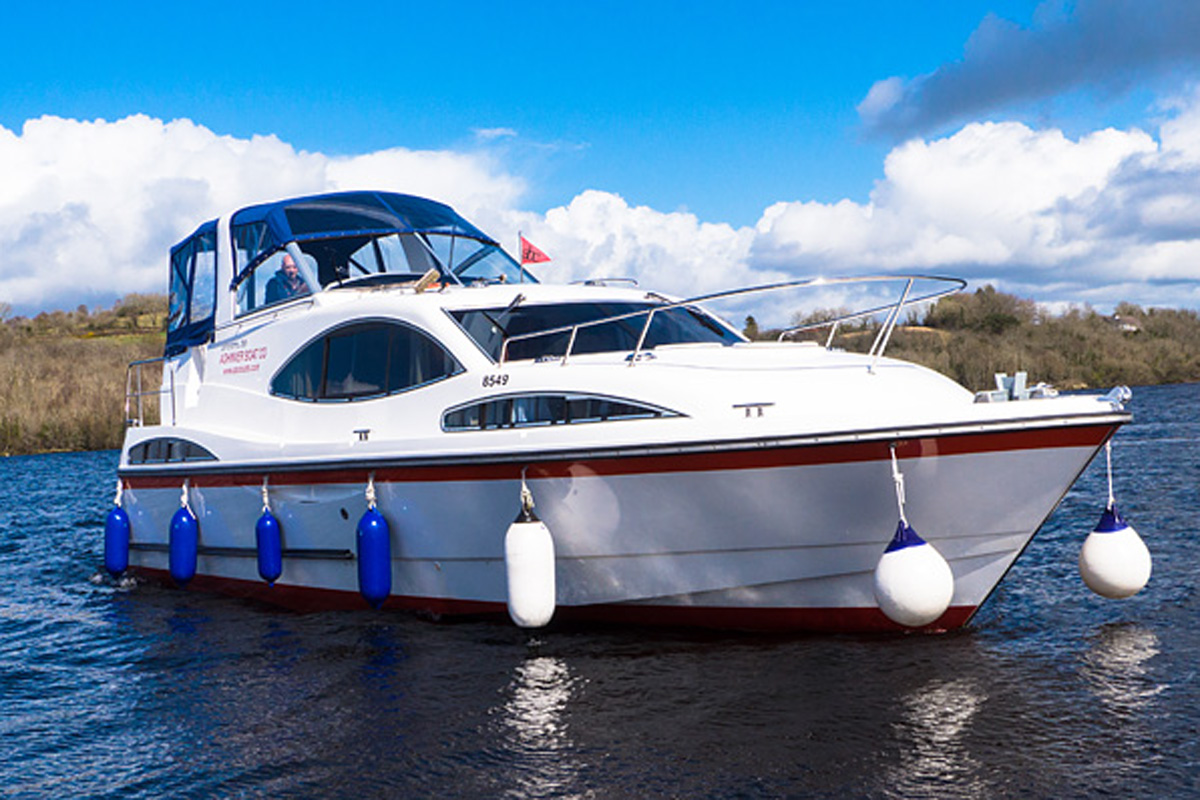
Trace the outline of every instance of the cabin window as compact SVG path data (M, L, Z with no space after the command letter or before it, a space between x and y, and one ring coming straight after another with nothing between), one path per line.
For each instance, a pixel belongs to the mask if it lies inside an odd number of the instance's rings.
M189 346L207 341L212 330L215 301L216 263L216 232L214 223L207 223L184 242L172 249L170 260L170 270L168 316L168 333L166 351L168 356L183 352Z
M425 334L407 325L393 322L374 321L349 325L332 330L304 347L284 365L271 382L271 393L277 396L306 401L351 401L383 397L423 386L461 372L463 368L442 346Z
M655 307L655 303L591 302L490 308L453 311L452 315L476 343L494 360L499 360L505 338L545 330L549 330L648 310ZM729 345L743 340L740 336L698 308L680 306L655 313L643 346L647 349L666 344L701 342L714 342ZM644 313L634 316L580 328L571 354L629 351L634 350L646 321ZM508 346L506 360L517 360L564 356L570 336L569 330L553 334L515 341Z
M305 271L299 268L291 255L284 251L278 251L257 265L237 286L236 302L239 315L271 305L311 294L311 288L304 277ZM307 264L309 276L315 273L315 260L306 254L301 254L302 263Z
M212 317L215 306L216 258L214 235L211 242L201 242L196 251L193 272L193 286L191 300L191 317L193 321Z
M520 427L531 427L638 419L647 419L680 416L677 412L610 397L574 394L533 394L505 396L449 410L443 416L442 428L447 431L486 430Z
M147 440L131 447L128 454L128 464L144 464L173 463L216 460L215 456L208 450L200 445L184 439L169 437L162 437Z
M264 252L269 249L277 248L281 243L276 242L265 222L255 222L244 224L236 224L231 227L231 232L234 244L235 254L235 274L240 274L243 269Z
M190 266L186 257L181 251L173 256L171 265L168 310L168 330L173 331L180 329L186 325L187 311L189 296Z
M197 233L174 251L171 257L170 293L168 315L168 330L177 330L212 317L215 295L215 278L216 238L214 230L206 230Z

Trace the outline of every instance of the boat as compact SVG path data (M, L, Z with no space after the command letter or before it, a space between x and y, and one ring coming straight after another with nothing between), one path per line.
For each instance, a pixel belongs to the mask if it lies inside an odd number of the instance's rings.
M510 615L520 624L591 622L762 630L857 632L960 629L976 614L1077 478L1130 415L1127 391L1068 395L1002 375L995 389L975 392L930 369L884 355L887 341L909 307L966 286L961 280L917 275L806 279L679 299L620 280L542 283L489 236L441 202L387 191L359 191L300 197L246 207L205 223L170 250L168 331L163 357L131 363L126 376L126 431L106 540L113 552L110 570L299 609L407 609L437 617ZM819 287L827 290L842 282L888 289L886 301L764 342L750 341L709 307L718 300ZM930 615L897 613L880 578L884 558L903 551L932 553L946 584ZM869 352L849 352L838 344L852 320L882 318ZM916 567L902 568L917 585L939 582Z

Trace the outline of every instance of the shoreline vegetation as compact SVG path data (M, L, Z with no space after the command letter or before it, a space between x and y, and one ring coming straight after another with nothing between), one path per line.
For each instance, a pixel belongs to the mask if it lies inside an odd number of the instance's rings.
M994 388L994 373L1026 371L1031 383L1045 382L1063 390L1200 381L1200 316L1191 310L1145 309L1123 302L1113 315L1103 315L1083 306L1054 316L1034 302L985 287L943 298L931 306L913 310L891 338L886 355L919 363L945 374L973 391ZM168 299L162 294L129 294L109 309L42 312L34 317L11 317L9 307L0 302L0 456L62 451L117 449L122 444L126 366L133 361L162 355ZM843 326L835 345L853 351L868 351L879 325L870 321ZM753 317L747 317L744 332L751 339L775 340L779 330L761 330ZM793 325L829 319L843 312L833 309L796 316ZM814 339L822 342L828 331L818 331Z
M89 311L84 305L73 311L44 312L32 318L9 317L8 307L0 302L0 456L65 451L119 449L124 435L125 368L132 361L160 356L164 346L167 303L164 295L131 294L118 301L111 309Z
M990 284L981 288L943 297L931 306L910 310L906 323L898 326L887 345L886 355L924 365L948 376L973 391L995 388L995 373L1027 372L1030 385L1043 382L1062 390L1105 389L1120 385L1152 385L1200 381L1200 315L1191 310L1144 308L1128 303L1119 304L1112 315L1103 315L1088 307L1074 307L1062 314L1053 314L1033 301L997 291ZM850 351L868 352L880 325L873 320L864 324L846 326L834 344ZM796 317L792 324L799 325L833 318L846 310L834 308ZM776 339L779 331L760 331L752 318L747 318L744 332L752 339ZM818 331L810 338L823 342L828 329Z

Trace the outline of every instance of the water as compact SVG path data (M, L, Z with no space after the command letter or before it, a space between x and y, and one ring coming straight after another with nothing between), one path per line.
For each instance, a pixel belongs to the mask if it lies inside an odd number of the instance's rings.
M1092 597L1076 574L1077 549L1100 515L1107 494L1102 457L1091 467L968 630L945 636L759 636L617 629L553 629L533 635L500 623L437 624L400 614L363 612L299 615L227 599L146 586L129 589L91 580L101 561L103 517L112 501L115 452L11 458L0 465L0 797L716 797L1171 797L1200 793L1200 633L1196 581L1200 519L1200 384L1136 389L1135 423L1119 433L1114 448L1117 500L1156 558L1150 586L1133 599L1116 602Z

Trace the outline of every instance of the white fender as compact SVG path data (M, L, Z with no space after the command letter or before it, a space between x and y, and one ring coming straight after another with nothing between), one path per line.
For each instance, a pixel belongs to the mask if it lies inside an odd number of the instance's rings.
M936 549L918 536L905 522L901 521L895 535L879 561L874 574L874 593L880 609L894 622L909 627L921 627L937 620L948 608L954 592L954 578L948 563Z
M1148 583L1152 569L1152 559L1147 547L1134 528L1124 521L1114 505L1110 505L1105 511L1095 529L1086 538L1079 555L1079 569L1084 582L1096 594L1111 599L1125 599L1137 593Z
M509 527L505 537L505 559L509 613L514 623L523 628L538 628L548 624L556 609L555 558L553 539L547 526L530 512L524 511Z

